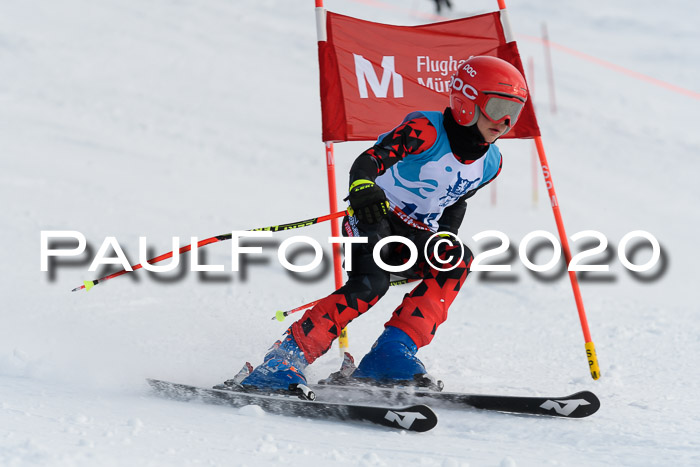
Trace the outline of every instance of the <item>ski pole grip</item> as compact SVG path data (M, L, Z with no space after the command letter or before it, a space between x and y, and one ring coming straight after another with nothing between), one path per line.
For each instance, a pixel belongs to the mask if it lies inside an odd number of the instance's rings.
M586 342L585 346L590 370L592 378L595 380L599 379L601 375L596 354L594 343L592 342Z

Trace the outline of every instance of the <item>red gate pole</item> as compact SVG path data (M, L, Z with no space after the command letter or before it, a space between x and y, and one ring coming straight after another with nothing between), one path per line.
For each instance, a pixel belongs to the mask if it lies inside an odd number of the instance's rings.
M538 158L536 145L532 145L531 158L532 162L531 166L532 170L532 197L533 207L537 207L538 203L538 169L537 162ZM534 110L534 92L535 70L534 59L531 55L528 60L528 67L529 75L528 79L529 97L532 102L533 108Z
M540 135L534 138L538 154L550 200L567 266L571 260L571 253L558 202L545 153L543 144ZM568 271L577 308L585 342L585 347L591 376L595 381L601 377L594 345L591 338L586 315L576 274L574 271ZM505 0L498 0L499 8L501 12L501 18L506 36L507 41L511 41L513 36L508 22L505 3Z
M337 212L338 208L337 198L336 177L334 157L334 147L332 142L326 142L325 147L327 174L328 189L330 212ZM340 244L335 243L333 246L334 271L335 285L336 289L341 287L343 284L342 265L340 251ZM331 222L331 232L333 237L340 237L339 219L333 219Z
M327 174L327 179L330 213L337 212L337 196L334 148L332 142L325 142L325 150ZM318 42L324 42L327 40L326 29L325 12L323 0L315 0L315 4L317 35ZM333 258L335 286L336 290L343 285L343 277L340 244L333 244ZM347 329L343 328L341 331L338 342L341 357L349 346ZM340 237L340 228L338 218L331 220L331 235L334 237Z

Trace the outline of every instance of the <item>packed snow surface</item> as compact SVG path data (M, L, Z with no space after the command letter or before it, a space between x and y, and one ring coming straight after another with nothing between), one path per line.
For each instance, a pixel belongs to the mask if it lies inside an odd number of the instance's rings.
M327 261L311 274L291 274L277 263L277 247L287 234L263 241L263 255L251 256L240 273L231 272L231 245L225 241L200 249L200 263L225 265L225 272L149 274L142 270L73 294L71 289L100 275L87 269L106 237L114 237L133 264L139 262L139 237L146 236L150 254L171 251L173 236L182 241L309 218L328 213L324 147L322 143L314 11L312 1L136 0L25 0L0 4L0 232L3 245L0 320L0 465L400 465L481 466L700 465L700 331L697 300L699 131L700 5L681 1L554 2L527 0L509 2L510 17L534 95L542 135L568 235L595 229L608 239L608 248L586 261L611 266L609 271L582 274L581 290L602 373L596 382L589 375L581 329L568 277L562 267L541 275L530 272L517 254L521 239L534 230L557 232L541 174L533 180L533 143L527 140L501 142L505 168L496 183L471 200L460 235L476 253L495 246L471 237L486 230L502 231L511 241L511 251L491 260L512 265L511 273L473 273L433 342L418 355L452 392L559 396L592 389L602 401L602 409L589 419L571 420L440 409L438 428L421 435L375 427L274 416L253 407L234 409L154 398L143 379L152 377L209 386L232 376L246 360L259 364L266 349L290 324L270 320L276 310L294 308L333 291L327 223L294 232L322 242ZM409 26L437 20L428 0L327 0L328 10L373 21ZM350 350L359 358L367 351L409 286L394 287L372 311L349 326ZM661 245L659 264L645 273L632 273L617 256L622 237L639 229L650 233ZM41 231L79 231L89 244L84 256L52 260L48 273L40 270ZM335 144L340 199L351 162L369 143ZM454 0L450 18L496 9L496 2ZM310 380L317 380L340 366L335 348L306 370ZM632 263L643 264L651 258L651 244L638 237L623 249ZM552 43L553 85L548 78L542 34L545 23ZM535 263L546 264L553 251L545 246L529 253ZM597 245L589 237L572 243L575 253ZM305 249L295 259L302 264L312 258Z

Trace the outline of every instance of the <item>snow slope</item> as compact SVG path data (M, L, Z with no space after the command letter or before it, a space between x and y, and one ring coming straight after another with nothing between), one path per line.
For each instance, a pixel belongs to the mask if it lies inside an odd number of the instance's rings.
M489 393L561 395L583 389L594 390L602 400L602 411L587 420L555 420L488 413L440 411L438 428L422 435L265 415L252 406L237 410L151 398L143 380L147 376L207 385L229 378L246 359L258 364L266 348L289 324L269 320L275 310L292 308L327 294L334 287L329 271L294 277L277 264L275 253L283 234L265 244L264 255L246 265L245 273L130 274L85 292L71 293L72 288L101 274L87 271L92 257L62 261L49 272L40 272L40 231L77 230L86 236L93 255L107 236L115 236L133 263L138 261L138 236L147 236L154 254L170 250L172 236L190 239L313 217L327 212L314 17L311 2L201 0L109 1L66 0L62 2L30 0L0 4L0 181L2 264L0 327L0 465L273 465L283 463L298 465L696 465L700 463L698 377L700 346L695 266L700 138L697 132L700 6L677 0L568 3L533 0L509 2L510 15L524 61L533 58L535 100L552 173L569 235L586 230L599 230L610 240L609 254L593 258L611 265L609 273L591 273L580 283L603 375L599 381L590 380L573 297L565 273L534 276L514 257L510 275L473 274L432 345L418 355L453 390ZM535 229L557 232L541 179L534 203L530 141L500 143L505 159L495 198L487 190L473 200L459 235L480 252L487 244L470 238L485 229L506 232L516 252L520 240ZM432 16L432 1L327 0L329 10L381 22L417 25ZM633 275L617 259L617 246L624 235L637 229L651 232L662 244L662 263L649 273ZM395 288L373 311L350 326L351 351L359 357L367 350L407 288ZM546 22L553 47L557 112L551 113L541 36L541 24ZM367 143L336 144L339 187L353 159ZM208 263L230 265L230 246L223 242L201 250ZM333 350L307 370L312 381L340 365ZM493 10L497 3L452 0L458 13ZM299 230L325 244L327 225ZM631 258L640 265L650 257L650 248L641 247ZM657 85L638 74L678 86L687 92ZM550 258L546 248L536 256L538 264Z

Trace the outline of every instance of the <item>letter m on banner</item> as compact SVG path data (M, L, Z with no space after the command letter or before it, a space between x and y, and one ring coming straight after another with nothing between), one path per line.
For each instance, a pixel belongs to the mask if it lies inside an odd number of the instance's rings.
M486 55L499 57L511 63L523 72L522 66L516 42L507 40L499 11L451 21L417 26L396 26L370 22L325 11L325 40L319 40L320 83L324 142L375 140L378 135L398 125L406 114L416 110L442 110L449 105L449 83L460 62L474 55ZM506 138L523 138L539 136L539 130L530 99L516 125Z
M387 56L383 57L381 65L383 70L381 82L379 80L370 61L366 59L361 55L353 54L359 94L361 98L369 98L367 87L368 83L376 97L386 99L390 82L393 78L393 88L394 98L403 98L403 77L395 71L394 62L394 57Z

